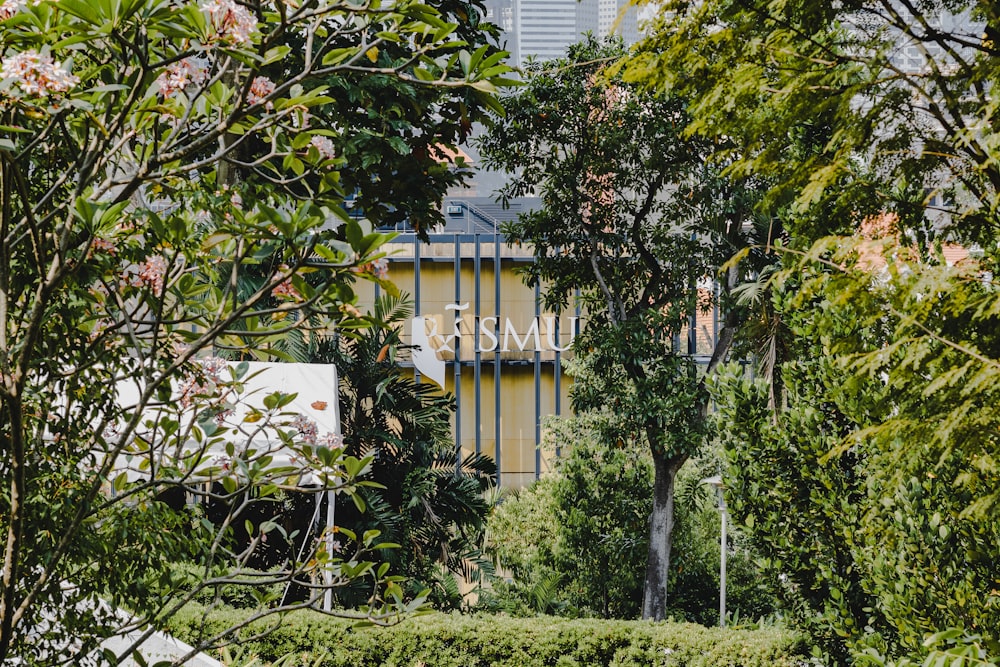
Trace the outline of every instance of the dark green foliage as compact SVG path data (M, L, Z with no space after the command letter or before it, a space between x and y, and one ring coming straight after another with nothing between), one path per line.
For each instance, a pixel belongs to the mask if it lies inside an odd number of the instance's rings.
M714 489L702 481L719 469L717 457L706 455L688 463L679 473L674 549L672 560L676 566L671 571L669 617L710 626L719 624L720 550L720 514ZM730 521L728 526L727 577L727 623L751 622L770 617L782 609L777 593L778 581L772 574L758 565L759 556L745 537Z
M557 436L564 442L572 442L569 453L559 464L553 492L559 533L554 552L554 568L563 574L563 591L571 604L588 615L594 614L606 618L636 618L640 614L645 558L648 547L648 523L652 505L652 467L641 449L629 446L618 446L590 438L563 439L570 426Z
M640 614L645 557L648 547L648 524L652 503L651 494L652 472L648 454L643 449L621 443L608 443L607 433L618 420L607 413L594 412L567 419L551 419L546 426L546 440L563 444L562 455L557 464L556 473L510 499L495 510L490 522L491 547L501 568L513 574L513 584L497 586L487 607L506 609L514 613L556 613L614 618L636 618Z
M473 169L462 161L457 147L467 139L474 123L483 122L500 108L490 94L477 88L447 89L427 85L428 80L470 69L471 57L460 63L451 49L434 49L432 59L419 64L412 57L412 45L378 24L353 30L330 31L325 40L330 49L347 49L362 39L376 47L351 61L351 67L335 76L321 77L326 96L325 103L313 111L312 123L319 121L334 130L328 134L336 145L337 178L320 187L316 178L288 179L284 184L295 197L314 199L330 187L338 201L346 199L353 210L380 227L409 225L422 234L443 220L440 203L448 188L469 180ZM501 64L507 55L496 44L496 28L485 21L485 6L477 0L435 0L425 3L430 11L440 12L440 20L454 24L455 37L462 40L468 54L477 54L471 68L495 69L497 76L507 69ZM307 48L304 35L288 30L281 35L280 43L291 48L286 56L264 69L273 80L284 79L302 67ZM253 184L268 175L267 164L245 168L269 149L266 140L244 142L242 178Z
M267 662L290 654L298 657L292 664L316 664L326 667L371 665L409 667L416 665L431 667L540 667L544 666L685 667L793 667L801 664L808 649L800 636L776 626L757 630L726 630L681 624L657 624L640 621L567 620L541 616L523 620L500 616L421 615L389 628L352 628L349 623L312 613L297 613L286 616L282 625L266 637L248 641L245 649ZM191 605L173 620L171 631L188 642L225 624L233 624L243 617L236 611L213 611ZM249 634L262 628L257 623L245 631ZM321 657L317 663L306 662Z
M565 575L554 568L554 555L561 528L558 523L555 495L556 477L547 475L526 488L510 491L494 508L488 520L487 545L488 552L498 565L501 574L480 595L477 608L494 612L502 612L517 616L529 616L537 614L577 615L577 610L571 606L561 588Z
M996 521L982 508L992 505L999 485L988 455L993 439L994 411L981 403L992 391L985 384L974 394L948 376L968 365L962 354L921 336L901 338L883 304L905 297L908 280L899 279L887 300L879 300L869 280L852 287L853 277L820 274L798 296L824 294L829 297L821 311L792 311L787 301L782 302L797 341L796 358L780 369L787 395L782 410L771 412L764 384L731 377L716 389L721 425L730 458L730 505L756 547L790 583L786 593L804 625L838 662L847 662L849 654L871 646L891 657L924 655L923 638L940 628L955 627L976 633L991 647L1000 635L997 612L1000 554ZM851 357L828 357L830 350L854 352ZM987 368L961 375L968 380ZM967 413L966 402L980 406ZM906 340L905 350L894 341Z
M993 128L977 121L995 117L996 106L988 91L998 75L995 45L983 35L996 27L998 17L995 5L977 0L896 4L888 0L831 3L716 0L698 3L675 0L659 16L659 28L630 67L628 76L688 97L695 133L724 142L720 157L733 160L733 172L769 179L772 207L793 202L792 230L807 246L823 234L853 230L867 215L893 210L907 229L933 234L933 219L943 212L953 215L958 232L969 237L996 233L997 162L992 158Z
M781 426L775 424L769 411L766 384L729 376L717 385L720 431L729 459L727 498L734 522L747 532L750 542L772 570L784 576L788 585L779 589L794 617L838 663L846 659L850 643L859 641L867 631L890 635L883 640L891 641L891 630L863 585L863 574L853 552L865 482L855 454L827 460L827 455L838 446L845 427L838 428L820 392L824 378L817 373L822 362L803 363L801 369L784 368L785 380L794 404L781 415Z
M490 509L484 493L494 485L495 467L490 458L478 456L465 457L457 468L450 423L455 399L427 383L418 383L406 376L398 361L403 350L399 328L412 314L403 298L384 296L376 301L372 315L377 325L350 335L321 341L315 360L337 365L341 381L340 404L345 451L357 456L374 456L370 471L364 479L377 485L360 490L366 506L363 513L347 503L338 508L337 523L360 534L372 529L382 530L381 539L401 546L384 552L384 557L410 578L413 589L432 588L432 600L443 607L457 606L461 601L449 572L475 579L481 576L480 568L490 570L488 561L480 555L485 518ZM351 603L350 595L342 600Z
M643 565L648 545L647 523L651 508L652 465L645 449L612 437L621 431L621 418L608 411L585 413L573 418L547 422L547 445L558 441L564 446L555 473L506 499L492 514L489 523L490 550L511 580L494 584L491 591L480 596L480 607L520 615L547 613L566 616L599 616L609 618L637 618L643 583ZM680 472L675 526L668 616L712 626L718 622L719 568L720 556L718 511L707 487L701 481L711 460L688 463ZM743 618L756 619L775 612L777 600L771 589L775 583L762 576L751 551L739 535L730 533L730 545L728 610Z
M255 396L247 420L220 426L243 391L246 370L230 374L206 356L301 353L306 336L290 332L344 324L353 310L355 280L371 278L387 237L345 212L354 189L378 222L408 204L415 224L457 177L428 156L416 160L407 154L461 138L469 122L498 107L494 94L506 69L479 21L481 6L459 0L423 3L250 2L208 3L193 0L61 0L57 2L7 2L0 11L0 45L4 73L0 96L0 429L0 664L92 664L94 645L128 625L155 624L185 600L169 574L169 562L192 559L229 584L255 586L261 581L236 581L270 533L283 540L283 526L259 518L251 506L297 486L306 465L321 464L325 487L350 486L368 463L298 437L286 395ZM328 553L320 540L298 561L284 561L271 573L275 579L310 581L316 603L324 585L366 579L377 588L366 614L409 610L396 581L360 552ZM211 522L158 500L172 493L211 502L220 512ZM374 100L395 122L357 122ZM235 553L229 536L240 531L254 536L250 547ZM406 184L389 177L414 163L436 173L408 172ZM24 57L42 67L10 75ZM194 402L180 390L207 385ZM111 611L121 606L136 616L126 620ZM361 535L362 552L378 544ZM189 591L220 583L199 581ZM238 284L250 272L257 282Z
M1000 575L996 513L1000 483L997 395L1000 351L996 281L1000 167L996 157L998 11L995 3L976 0L836 2L744 0L675 1L660 15L659 29L630 69L629 77L688 96L693 133L726 141L738 150L714 152L733 172L762 178L772 186L767 209L781 214L788 235L780 246L786 271L768 284L775 291L763 300L772 345L765 386L730 379L717 392L732 467L730 503L753 541L787 579L801 619L839 663L872 643L878 655L923 660L929 650L922 637L948 627L949 642L970 635L993 652L1000 635L997 610ZM950 241L984 249L957 266L948 266L940 247ZM927 664L961 664L940 654Z
M616 440L648 446L653 456L653 505L642 612L645 618L663 619L666 609L675 475L685 461L705 443L707 394L687 348L678 344L682 331L699 309L705 310L715 295L707 289L699 301L697 282L715 274L734 249L745 246L753 223L754 181L730 181L720 176L721 167L704 161L712 145L684 132L690 120L685 99L673 94L657 94L625 80L615 68L626 52L621 43L588 38L570 48L566 58L528 66L526 87L504 98L507 116L497 120L479 147L487 165L518 174L501 195L511 197L537 191L543 206L504 229L509 241L532 245L536 261L523 269L528 284L541 284L545 306L558 310L569 307L571 297L587 308L589 325L573 346L577 357L590 367L588 378L576 377L572 404L577 412L605 407L627 418ZM721 287L724 314L720 334L710 353L709 372L727 355L738 316L727 298L741 270L735 263L726 272Z

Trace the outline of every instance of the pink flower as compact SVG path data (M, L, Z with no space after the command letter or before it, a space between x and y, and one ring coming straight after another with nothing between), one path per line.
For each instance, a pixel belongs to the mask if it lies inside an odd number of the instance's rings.
M315 148L316 148L322 160L333 160L336 156L336 151L333 143L328 137L322 136L313 136L309 144Z
M164 99L168 99L178 92L183 90L192 85L197 86L203 84L208 78L208 72L206 67L195 59L190 57L168 65L155 81Z
M218 394L218 387L223 381L222 374L228 367L228 362L224 359L216 357L203 358L194 362L200 367L195 374L187 376L179 388L180 394L179 401L183 407L191 407L197 397L209 397ZM232 410L227 408L219 412L216 416L218 424L232 414Z
M21 53L12 55L0 61L0 78L10 79L19 87L23 94L35 96L66 92L79 82L79 78L69 72L62 64L54 62L49 54L41 54L34 50L28 50Z
M271 292L271 295L277 298L295 301L301 301L302 296L292 284L290 278L283 281L274 287Z
M309 444L316 444L318 432L318 426L314 421L303 415L299 415L288 425L294 429L297 430L302 440Z
M226 407L222 409L217 412L213 418L213 420L216 424L220 426L224 425L226 420L234 415L235 411L231 408Z
M115 255L117 252L117 246L112 242L102 238L94 238L92 242L90 251L92 255L96 253L105 253L111 255Z
M207 357L198 361L207 377L208 377L214 382L220 382L224 371L228 369L228 361L219 357Z
M221 38L236 44L244 44L250 42L250 36L257 28L257 19L244 7L237 4L232 0L208 0L200 6L201 10L208 13L212 24Z
M278 298L295 301L301 301L302 296L292 284L290 276L284 280L272 289L271 295ZM279 267L279 272L283 273L289 270L286 264Z
M133 286L139 287L144 286L151 288L154 292L158 293L162 291L167 267L166 259L159 255L155 255L146 258L145 262L140 267L138 277L133 281Z
M40 4L41 0L31 0L30 3L25 0L5 0L0 6L0 20L5 20L10 18L29 5L36 6Z
M0 20L5 20L10 18L26 6L26 2L23 0L7 0L0 5Z
M316 444L329 448L339 448L343 446L343 436L333 433L327 433L318 438Z
M388 276L388 260L384 257L364 264L350 268L350 272L357 274L370 274L379 279L385 280Z
M380 258L370 263L370 268L373 275L378 278L383 280L388 277L388 260L385 258Z
M247 95L247 102L252 105L262 102L275 91L275 85L271 80L266 77L258 76L252 82ZM263 104L267 110L273 110L273 102L267 101Z

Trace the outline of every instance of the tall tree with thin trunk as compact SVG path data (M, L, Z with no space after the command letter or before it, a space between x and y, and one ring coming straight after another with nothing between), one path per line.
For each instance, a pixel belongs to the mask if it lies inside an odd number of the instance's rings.
M744 269L729 265L719 281L720 295L707 285L730 255L746 243L745 226L753 222L750 185L730 183L703 159L711 147L683 135L688 119L682 98L652 94L625 82L611 67L625 55L620 43L600 43L592 38L570 48L566 59L527 66L527 85L504 100L507 115L493 126L480 147L486 164L516 174L503 195L510 197L536 192L542 197L542 208L524 215L505 230L509 242L532 244L537 262L523 268L529 284L542 283L547 308L564 309L576 292L587 313L587 326L574 345L575 354L588 356L595 377L626 377L627 388L604 382L577 383L573 390L573 408L579 411L606 405L627 418L622 440L649 443L655 465L654 495L642 614L644 618L663 619L666 613L675 477L682 464L701 447L707 433L707 400L702 381L727 357L739 317L728 296ZM688 331L694 314L708 315L714 302L723 305L718 337ZM696 363L695 352L702 355L707 367Z

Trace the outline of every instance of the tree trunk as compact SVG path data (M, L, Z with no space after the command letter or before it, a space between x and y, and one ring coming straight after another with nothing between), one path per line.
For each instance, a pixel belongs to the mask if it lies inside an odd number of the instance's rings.
M647 563L644 585L642 612L642 619L659 621L664 620L666 613L668 575L674 523L674 492L675 478L686 457L666 457L654 447L652 456L654 465L653 507L651 517Z

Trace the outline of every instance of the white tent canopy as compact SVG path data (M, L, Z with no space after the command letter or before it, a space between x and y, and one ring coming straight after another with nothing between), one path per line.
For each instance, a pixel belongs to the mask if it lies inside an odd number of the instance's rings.
M254 413L264 411L264 398L276 392L295 396L281 411L294 416L302 436L322 444L331 444L339 441L340 431L337 370L332 364L319 364L244 362L249 369L240 382L244 387L238 396L229 396L226 405L228 411L220 424L229 429L221 438L207 446L194 440L183 443L180 453L203 452L200 469L210 469L213 461L227 458L227 449L242 453L251 450L258 456L268 455L276 469L295 464L295 454L284 446L275 429L277 425L286 430L291 426L289 420L268 425L258 424L253 417ZM143 423L154 424L152 429L142 425L135 435L153 443L164 433L158 423L165 417L176 418L178 405L184 400L185 390L183 383L175 382L169 403L147 406L143 412ZM127 410L139 403L140 389L134 380L126 379L117 384L118 404ZM137 456L125 454L119 457L117 469L128 473L131 479L148 476L148 469L138 466L150 453ZM190 409L181 414L181 431L187 429L196 417L196 410ZM167 447L154 445L157 455L167 454ZM234 371L240 362L225 362ZM301 483L309 484L309 470ZM223 381L230 381L229 375L223 375Z

